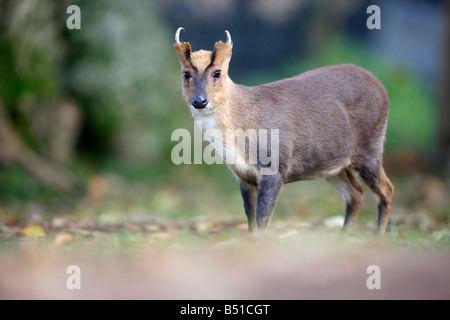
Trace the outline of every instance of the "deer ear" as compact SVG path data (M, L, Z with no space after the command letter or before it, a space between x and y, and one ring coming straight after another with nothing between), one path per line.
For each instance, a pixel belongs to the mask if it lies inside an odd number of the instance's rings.
M214 48L212 52L212 62L217 65L227 64L230 62L232 54L232 43L225 43L221 41L217 42L216 41Z
M186 65L190 65L191 63L191 46L189 42L181 42L183 43L177 42L179 43L174 43L174 49L176 53L177 54L181 64Z

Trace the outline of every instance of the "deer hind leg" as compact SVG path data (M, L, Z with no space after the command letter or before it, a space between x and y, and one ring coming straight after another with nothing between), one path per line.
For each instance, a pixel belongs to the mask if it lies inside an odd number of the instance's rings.
M374 194L376 199L378 203L378 216L377 233L382 234L384 233L389 220L390 210L392 199L394 192L394 188L392 184L386 175L384 170L381 165L376 165L374 166L362 164L354 167L359 172L361 177Z
M360 209L363 197L363 189L361 184L353 175L348 169L343 169L338 175L328 178L327 181L340 193L346 204L346 211L344 223L344 229L352 226L355 222Z

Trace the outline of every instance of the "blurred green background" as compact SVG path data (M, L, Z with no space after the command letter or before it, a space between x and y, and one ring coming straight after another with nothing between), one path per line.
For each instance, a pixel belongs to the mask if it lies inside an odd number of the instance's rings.
M256 85L294 75L316 67L342 63L353 63L372 71L387 88L391 100L385 155L386 168L397 187L392 217L398 221L414 221L409 224L430 230L448 228L450 213L448 186L450 138L449 99L449 9L444 7L445 1L312 1L277 0L239 1L177 0L161 1L81 0L75 1L27 0L0 0L0 226L24 225L52 221L58 215L111 223L135 219L148 220L233 219L245 222L239 191L234 178L224 165L173 165L169 154L176 142L171 141L171 132L179 127L193 131L193 121L182 99L179 64L172 47L175 29L182 25L186 30L180 38L192 43L194 50L211 49L215 41L224 39L224 30L230 30L234 45L229 76L237 83ZM328 216L342 214L344 207L339 197L325 182L302 182L285 188L275 217L316 222ZM381 30L368 30L366 9L372 3L381 7ZM73 3L81 8L81 30L68 30L66 8ZM361 221L375 221L375 205L372 200L363 210Z

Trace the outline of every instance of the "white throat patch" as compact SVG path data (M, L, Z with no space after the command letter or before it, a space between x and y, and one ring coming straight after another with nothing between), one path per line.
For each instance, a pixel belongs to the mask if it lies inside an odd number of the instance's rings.
M200 121L202 122L202 126L203 132L210 129L218 129L217 124L217 110L212 108L212 102L210 101L205 108L201 109L197 109L191 105L190 106L191 113L195 121Z

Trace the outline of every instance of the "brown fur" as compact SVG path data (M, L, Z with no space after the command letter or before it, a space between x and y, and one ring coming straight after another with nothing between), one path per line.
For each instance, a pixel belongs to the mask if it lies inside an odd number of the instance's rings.
M389 103L387 92L381 83L368 71L350 64L331 66L315 69L294 77L254 87L248 87L233 83L228 74L228 65L231 58L232 43L216 42L213 51L200 50L192 53L189 43L174 44L183 72L188 71L194 77L187 81L183 79L183 95L193 114L202 116L201 112L214 112L218 128L223 131L227 129L279 129L280 138L279 179L275 177L270 178L273 189L265 186L269 178L259 175L260 165L255 165L247 170L241 170L230 164L230 168L239 179L244 199L250 230L254 230L256 224L264 230L273 212L259 214L265 218L258 219L259 194L265 192L274 197L274 203L267 204L266 208L273 208L278 197L279 189L276 185L301 180L326 178L342 192L347 204L345 226L353 224L360 207L363 193L361 184L350 172L357 172L379 200L379 215L378 232L384 232L388 221L390 206L393 194L393 187L382 168L382 157ZM194 110L190 102L193 96L201 91L212 103L211 110L203 111ZM221 79L216 79L211 76L216 70L221 70Z

